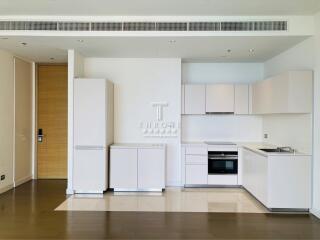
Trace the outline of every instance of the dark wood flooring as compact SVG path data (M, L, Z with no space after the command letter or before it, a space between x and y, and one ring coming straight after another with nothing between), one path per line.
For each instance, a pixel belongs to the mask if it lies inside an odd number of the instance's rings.
M310 215L276 214L244 214L222 213L161 213L139 212L55 212L54 210L65 198L66 181L60 180L39 180L29 182L13 190L0 195L0 239L320 239L320 220Z

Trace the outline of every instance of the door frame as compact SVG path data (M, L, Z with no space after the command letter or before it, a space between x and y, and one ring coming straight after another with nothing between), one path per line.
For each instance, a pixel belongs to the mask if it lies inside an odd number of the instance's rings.
M34 119L33 120L33 133L34 137L32 151L33 152L32 163L33 179L38 179L38 167L37 169L38 162L37 147L38 141L37 137L38 133L38 70L39 66L68 66L68 63L50 63L42 62L44 63L39 62L41 63L34 63L33 66L33 91L34 89L33 109L34 113L33 114ZM68 176L67 174L67 178L68 180ZM68 129L68 124L67 127Z

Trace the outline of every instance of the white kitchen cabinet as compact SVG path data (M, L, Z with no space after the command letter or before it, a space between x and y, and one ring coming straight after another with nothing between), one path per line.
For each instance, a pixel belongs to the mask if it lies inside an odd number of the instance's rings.
M184 114L205 114L205 85L196 84L198 85L185 84L187 85L184 85Z
M238 115L242 115L249 114L249 85L247 84L238 84L236 85L235 86L235 108L234 113Z
M208 185L223 186L227 186L227 185L231 186L235 186L238 185L238 175L236 174L228 174L224 175L222 174L220 175L208 175Z
M206 85L206 112L209 113L234 113L235 92L235 88L233 84L209 84L211 85Z
M165 159L165 149L163 148L156 149L148 148L139 148L138 151L138 189L161 189L165 188L165 176L164 174L165 170L165 162L162 160Z
M206 145L202 144L190 144L192 145L187 145L182 147L182 164L183 168L182 170L184 178L182 180L185 185L205 185L209 182L207 182L208 174L208 150Z
M207 165L203 165L197 164L199 165L193 164L189 165L186 165L186 185L203 185L208 183L207 179L208 175L208 167Z
M263 155L247 149L243 149L243 166L242 170L243 186L253 195L269 209L309 209L311 202L311 157L306 155Z
M102 193L107 189L106 182L107 161L105 161L107 155L106 150L107 149L99 150L91 149L93 150L74 150L74 157L77 161L73 168L73 186L76 193Z
M181 88L181 114L185 114L185 85L182 85Z
M252 108L253 114L265 114L288 113L311 113L313 105L313 75L312 71L290 71L262 81L254 83L252 87Z
M111 148L110 163L110 188L119 188L126 189L137 188L138 160L138 155L137 148L123 148L115 149Z
M110 187L117 191L137 191L154 190L159 191L165 188L165 145L157 144L141 144L143 145L135 144L115 144L111 146L110 167Z

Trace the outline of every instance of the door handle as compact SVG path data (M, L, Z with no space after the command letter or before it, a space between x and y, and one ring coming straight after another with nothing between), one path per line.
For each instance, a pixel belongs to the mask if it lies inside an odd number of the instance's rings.
M39 128L41 129L38 129L38 133L37 136L38 142L41 142L39 143L43 142L43 137L44 137L43 133L43 129Z

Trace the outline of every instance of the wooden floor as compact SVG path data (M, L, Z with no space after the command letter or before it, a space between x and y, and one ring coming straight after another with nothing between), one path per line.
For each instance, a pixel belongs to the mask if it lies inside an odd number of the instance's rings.
M222 213L163 213L141 212L59 212L53 210L65 199L66 182L62 180L39 180L27 183L14 190L0 195L0 239L320 239L320 220L308 215L272 214L244 214Z

